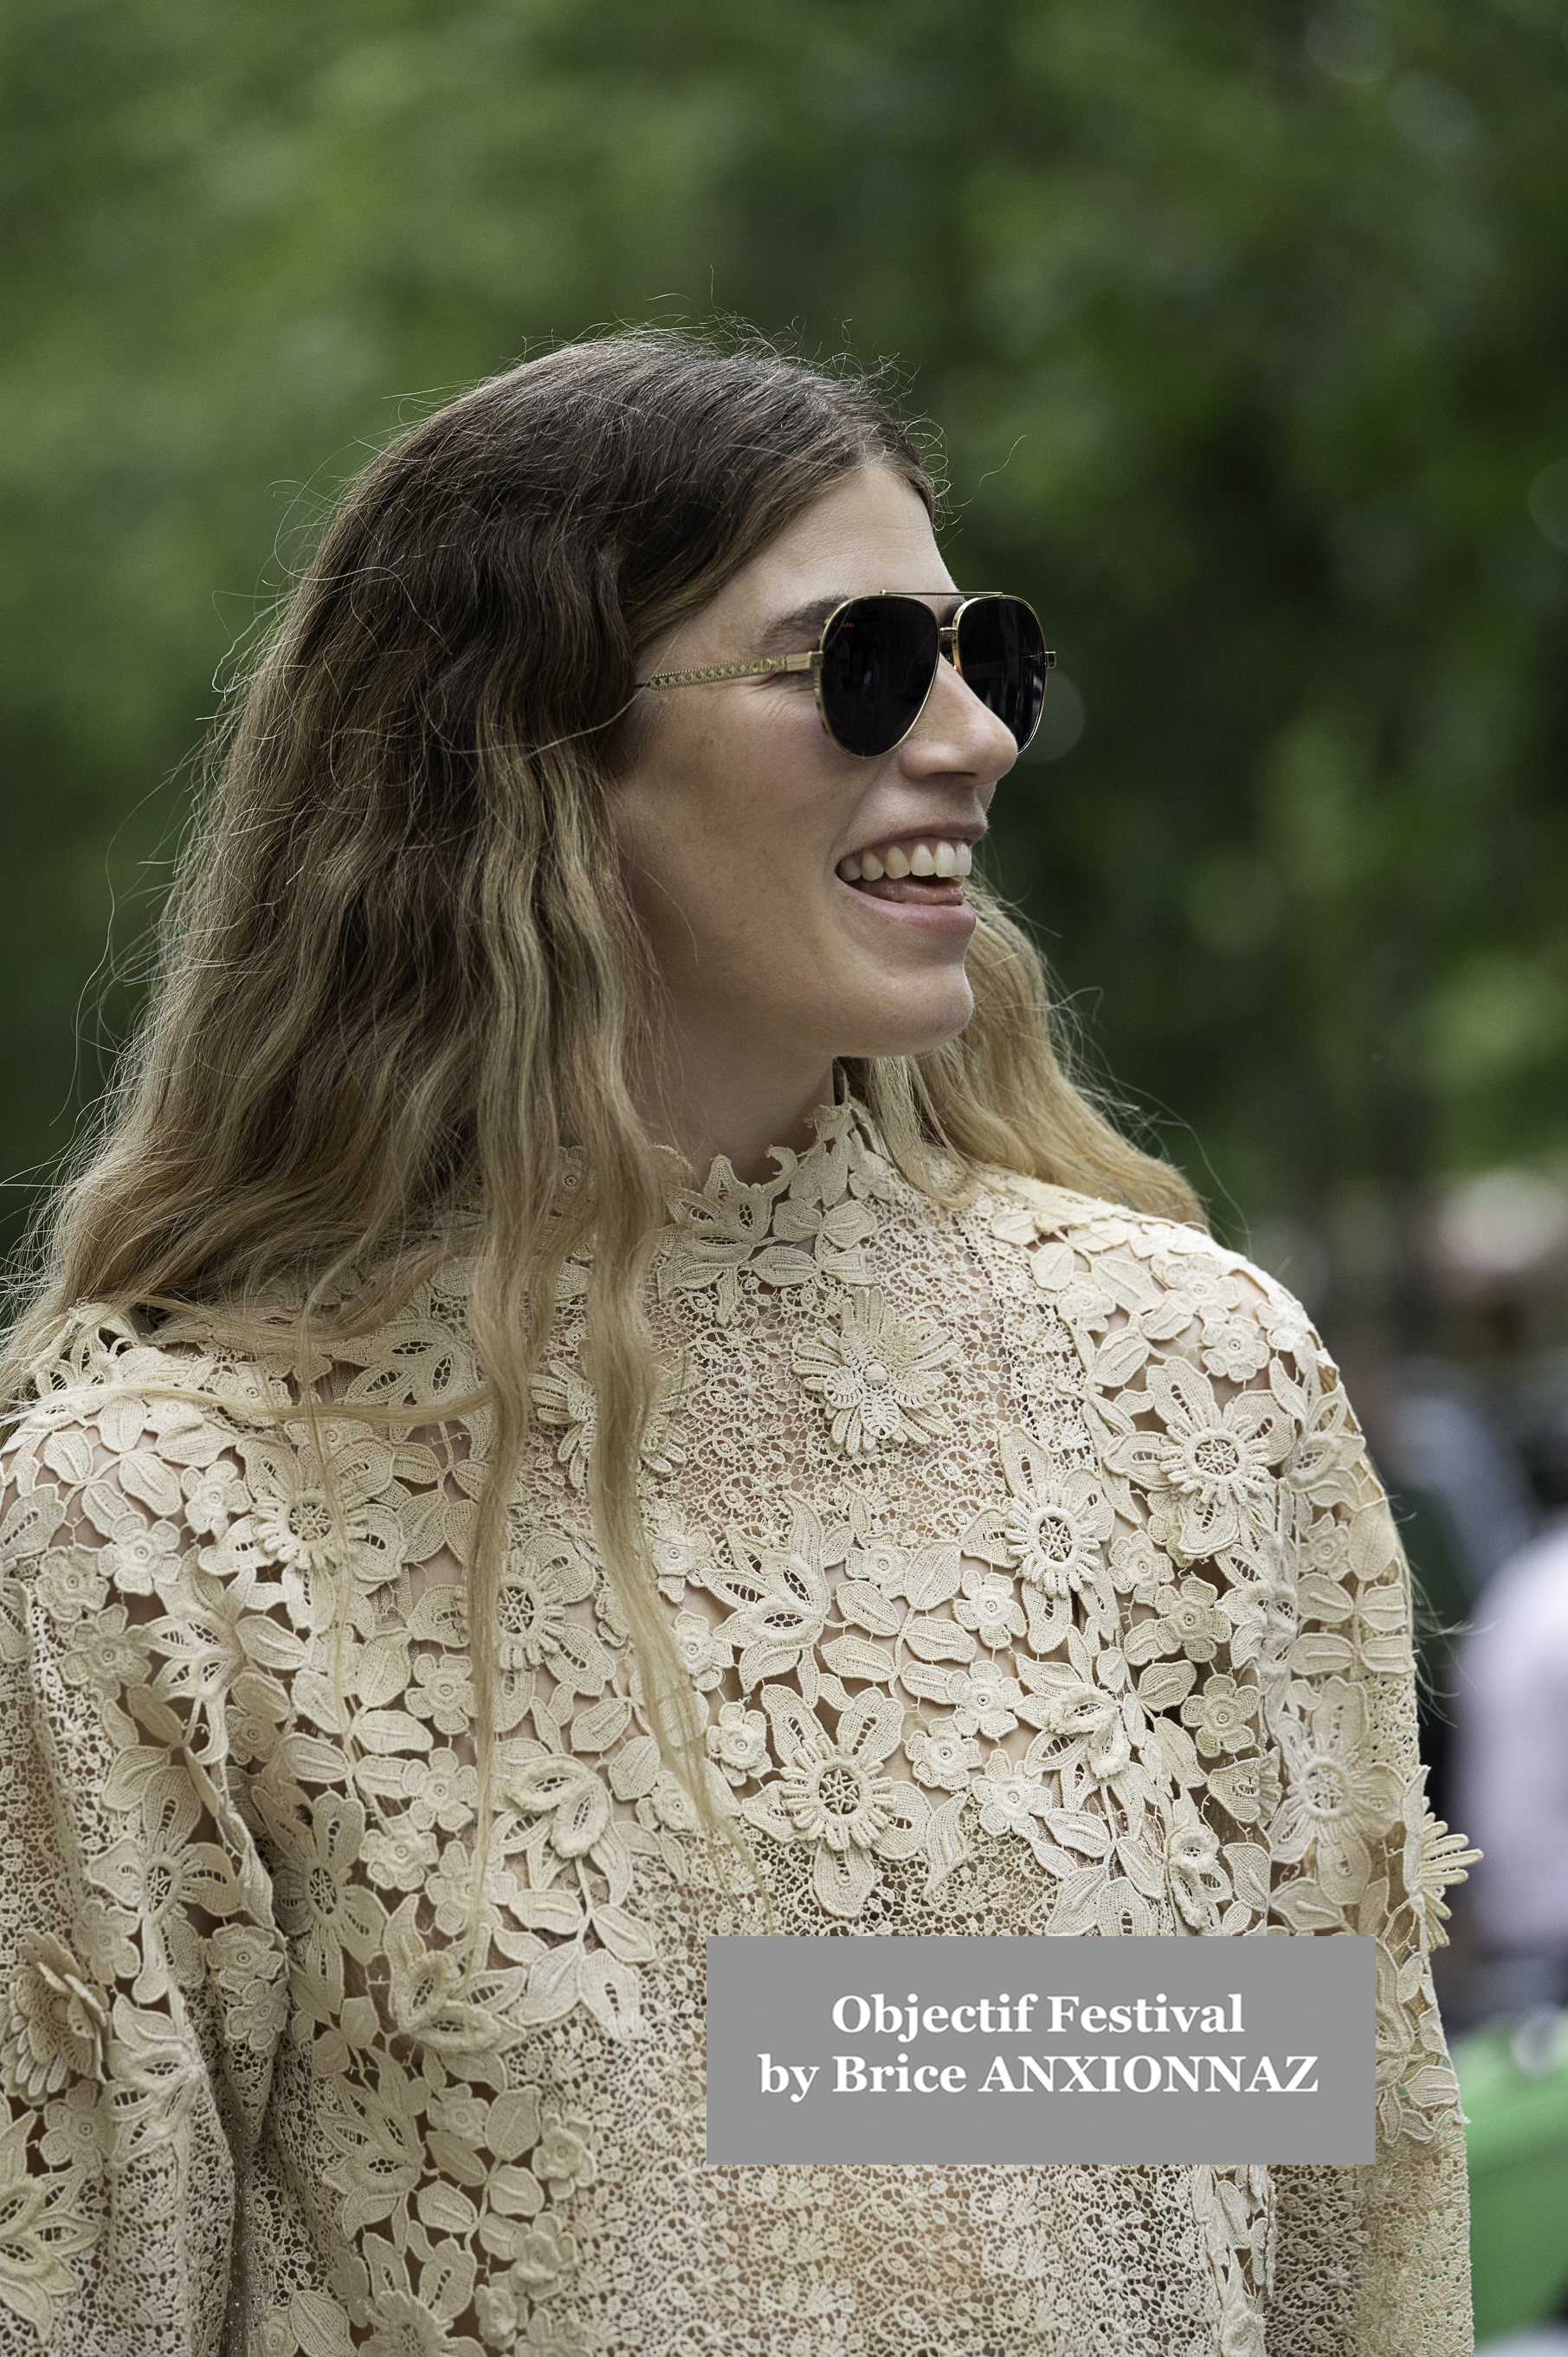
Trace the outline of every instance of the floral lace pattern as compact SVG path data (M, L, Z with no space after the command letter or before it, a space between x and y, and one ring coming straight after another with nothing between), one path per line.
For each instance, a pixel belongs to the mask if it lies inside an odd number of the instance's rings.
M626 1633L600 1572L585 1492L596 1417L581 1360L585 1271L564 1270L500 1596L498 1782L483 1862L463 1572L486 1461L484 1415L378 1430L333 1413L333 1403L434 1403L475 1385L459 1263L333 1369L309 1417L279 1368L171 1354L89 1315L7 1448L0 1519L0 1715L9 1835L0 1891L0 2349L246 2357L904 2357L1043 2352L1466 2352L1463 2146L1426 1962L1467 1855L1425 1811L1415 1753L1404 1567L1341 1390L1294 1302L1200 1235L997 1173L957 1213L935 1210L891 1170L862 1111L846 1103L762 1186L714 1173L673 1200L650 1291L665 1389L643 1453L643 1511L673 1637L704 1710L710 1786L757 1856L772 1912L715 1867L651 1736ZM702 2163L703 1935L768 1929L811 1932L1371 1933L1379 1942L1380 2160L1369 2169L724 2169Z

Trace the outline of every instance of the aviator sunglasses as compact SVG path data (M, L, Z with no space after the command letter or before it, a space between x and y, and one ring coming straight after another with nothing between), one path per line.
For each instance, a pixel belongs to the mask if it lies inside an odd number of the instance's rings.
M814 651L656 674L641 684L658 690L780 673L811 673L821 725L834 744L856 758L873 758L894 750L916 726L936 681L939 662L945 655L978 700L1010 729L1022 753L1036 732L1054 653L1046 648L1039 620L1026 600L999 593L976 593L961 599L948 622L939 622L929 605L914 593L881 593L845 599L829 614Z

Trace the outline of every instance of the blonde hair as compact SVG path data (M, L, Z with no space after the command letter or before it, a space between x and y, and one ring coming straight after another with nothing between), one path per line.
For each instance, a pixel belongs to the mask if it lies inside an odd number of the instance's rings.
M0 1362L0 1398L20 1398L85 1302L161 1320L160 1339L219 1325L242 1348L289 1346L300 1370L334 1339L371 1330L456 1250L472 1253L471 1324L490 1423L490 1469L467 1573L482 1789L488 1794L507 1513L563 1261L592 1244L585 1363L597 1403L588 1493L603 1565L635 1646L660 1747L713 1829L694 1698L659 1609L637 1501L639 1448L659 1383L642 1308L650 1246L664 1218L668 1172L638 1117L632 1085L660 983L618 867L607 792L635 742L635 651L701 608L736 568L825 490L869 463L895 467L932 506L932 485L911 442L864 382L830 377L761 348L726 349L667 332L628 332L555 350L486 383L406 432L350 488L209 758L210 795L163 921L159 977L90 1148L39 1222L26 1305ZM972 1024L933 1054L850 1068L909 1181L946 1200L977 1165L993 1164L1183 1220L1197 1211L1181 1176L1127 1143L1066 1076L1050 1044L1044 967L1024 933L978 886ZM330 1411L429 1425L467 1403ZM572 1149L583 1180L562 1192Z

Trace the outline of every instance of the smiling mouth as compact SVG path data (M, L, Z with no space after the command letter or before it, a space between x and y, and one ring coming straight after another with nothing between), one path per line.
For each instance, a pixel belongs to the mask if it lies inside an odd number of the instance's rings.
M941 838L897 840L843 857L835 869L840 879L868 897L904 903L963 906L962 880L972 871L972 855L969 844Z

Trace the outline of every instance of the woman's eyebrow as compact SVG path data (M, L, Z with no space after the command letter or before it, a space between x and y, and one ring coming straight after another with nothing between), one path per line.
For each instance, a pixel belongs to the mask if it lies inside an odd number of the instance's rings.
M763 631L757 651L764 653L789 651L815 640L828 617L852 593L839 592L804 604L775 619Z
M810 602L775 619L764 630L757 651L760 653L789 651L817 640L824 623L836 608L858 593L842 591ZM962 601L962 591L949 591L907 594L922 596L926 600L950 608Z

